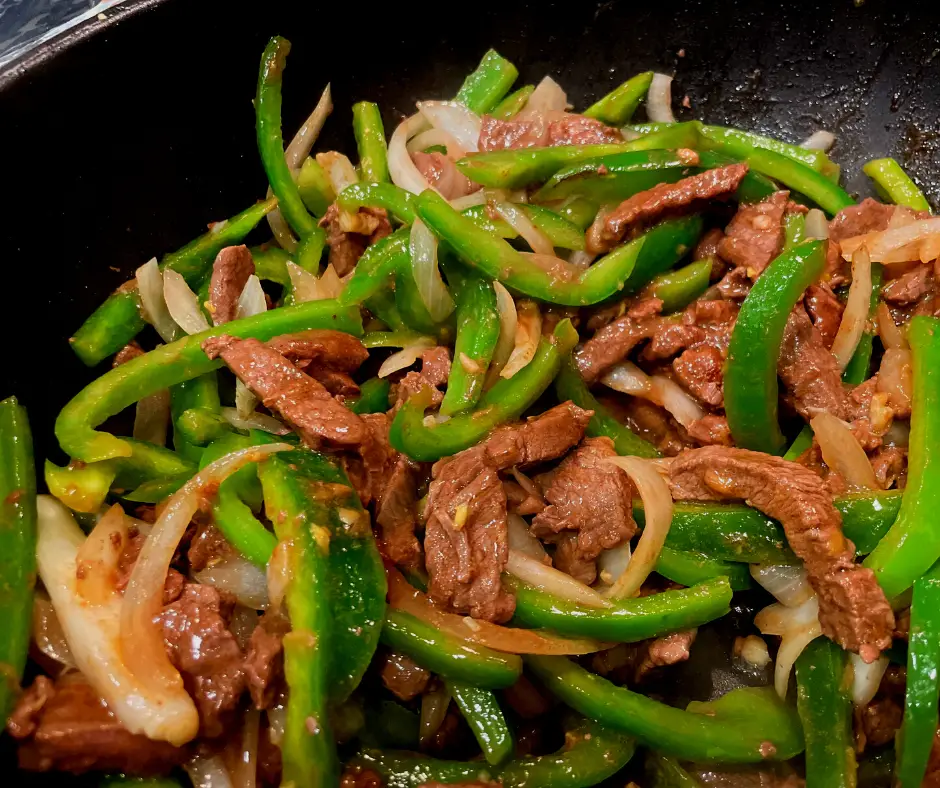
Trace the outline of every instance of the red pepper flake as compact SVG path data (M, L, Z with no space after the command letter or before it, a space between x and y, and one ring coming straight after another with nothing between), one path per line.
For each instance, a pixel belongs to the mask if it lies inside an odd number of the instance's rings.
M14 505L18 504L22 498L25 494L25 489L17 489L10 492L5 498L4 503Z

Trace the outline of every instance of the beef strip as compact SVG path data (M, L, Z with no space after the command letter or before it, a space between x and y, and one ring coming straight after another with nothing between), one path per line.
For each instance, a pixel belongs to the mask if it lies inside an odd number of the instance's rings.
M720 256L735 266L744 268L751 279L755 279L780 253L783 247L784 235L783 219L789 197L789 191L778 191L760 202L741 205L726 230L726 235L718 247Z
M323 442L336 446L360 445L367 435L361 419L334 399L321 384L295 367L277 351L254 338L240 339L225 335L207 339L203 344L203 349L210 358L221 356L229 367L262 401L265 406L276 411L296 429L305 443L316 450Z
M694 421L688 426L687 433L691 439L701 445L714 445L729 446L733 444L729 426L726 417L715 414L707 414L701 418Z
M810 320L802 305L798 304L788 318L781 346L777 369L796 411L808 421L817 411L824 410L841 419L846 417L847 400L841 379L841 371L836 360L824 343L822 336Z
M359 339L342 331L312 329L278 336L270 340L265 344L279 353L300 369L309 372L311 367L322 367L348 373L356 371L369 357L368 351Z
M696 397L706 404L715 407L720 407L723 403L723 371L725 359L719 349L704 343L684 351L681 356L673 361L673 368L678 382Z
M599 330L575 351L575 361L582 378L589 384L594 382L613 366L621 361L642 341L649 338L658 323L648 320L637 321L625 314Z
M252 632L245 652L244 667L246 682L253 702L258 709L267 709L273 706L281 686L281 681L283 674L283 637L290 630L289 622L279 613L270 611L265 613Z
M117 574L115 582L115 589L122 592L126 587L140 552L146 540L146 536L135 529L129 531L129 536L118 559ZM163 603L165 605L177 600L180 596L186 583L186 577L172 566L168 571L164 586ZM178 563L176 555L173 563Z
M507 498L509 510L521 516L528 516L536 514L545 509L546 504L540 495L524 488L521 484L512 480L504 480L503 485Z
M714 259L720 257L720 252L721 244L725 236L724 232L719 228L710 228L701 238L696 245L693 251L693 260Z
M405 374L398 384L396 396L396 408L411 396L426 388L430 388L433 393L431 407L439 405L443 398L443 392L439 389L446 385L450 372L450 350L446 347L439 346L423 351L420 357L421 363L421 370L412 370Z
M896 734L900 728L903 718L903 697L900 703L893 697L881 697L874 700L862 708L856 708L856 735L857 749L861 752L867 747L880 747L893 742Z
M681 451L694 445L688 438L687 434L680 433L675 422L667 411L651 402L636 397L608 396L601 395L600 401L616 418L641 437L653 444L664 455L673 456Z
M805 308L822 339L823 345L827 348L831 348L836 335L841 324L844 307L828 285L814 285L808 287L804 297Z
M380 671L382 680L386 688L403 701L410 701L424 692L431 679L431 673L419 665L408 655L396 652L390 652L382 658Z
M867 233L886 230L895 210L895 206L885 205L871 198L866 198L862 202L839 211L829 223L829 234L827 248L827 260L826 269L830 279L830 284L840 284L846 279L843 271L847 266L841 255L839 244L842 240Z
M897 306L906 306L917 303L926 295L931 293L933 282L931 267L927 265L920 265L915 268L888 282L882 289L882 296L889 304Z
M112 360L112 367L116 368L129 361L140 356L144 355L145 351L141 347L136 340L132 341L119 350Z
M730 197L735 191L748 170L748 165L740 163L716 168L682 179L675 183L664 183L630 197L607 215L598 217L586 235L588 251L597 254L606 252L618 244L632 227L646 225L667 214L690 209L705 202Z
M185 687L195 701L199 712L201 734L209 738L221 735L237 706L246 684L242 652L226 621L234 602L223 598L219 591L208 585L191 583L186 585L179 599L165 607L160 615L168 657L183 676Z
M473 183L457 168L453 160L441 152L426 153L421 151L416 151L410 155L416 167L432 187L440 193L446 200L451 200L468 195L481 188L478 184Z
M340 210L334 202L329 207L318 226L327 228L327 243L330 248L329 261L337 275L341 277L352 271L367 247L392 233L392 229L385 208L363 207L354 213Z
M670 666L689 660L690 648L696 637L697 631L693 629L674 633L661 637L628 644L622 644L593 655L591 662L592 667L597 673L608 677L615 682L628 684L632 686L644 683L657 668ZM641 592L642 596L648 595L645 588Z
M758 452L724 447L707 447L684 452L673 460L669 472L671 489L675 500L708 501L742 499L749 505L781 522L793 551L804 561L809 580L819 599L819 619L824 633L845 648L859 653L866 662L874 660L882 650L890 645L894 616L872 571L854 563L854 546L843 536L841 518L830 496L816 475L800 465Z
M730 301L740 301L747 297L751 289L752 283L746 268L740 267L732 269L726 273L716 286L719 293L723 299Z
M20 742L18 754L20 768L32 771L65 771L75 773L94 771L122 772L132 775L154 775L167 773L187 757L187 752L166 742L153 740L143 735L131 733L124 728L102 699L82 675L73 672L62 676L55 683L43 676L38 677L20 698L7 724L7 731Z
M515 599L502 588L500 576L508 561L507 499L498 471L516 465L545 461L561 455L578 443L592 414L567 402L527 422L500 428L487 441L435 464L425 510L426 528L425 541L426 565L430 577L429 594L434 601L477 618L502 622L512 616Z
M213 264L209 289L208 310L212 317L213 325L217 326L235 319L239 298L250 276L255 273L255 264L246 245L224 247L217 255Z
M875 476L882 488L888 489L905 476L907 463L907 453L905 449L895 446L890 446L877 449L870 459Z
M212 523L199 523L195 533L190 541L186 555L192 572L199 572L221 561L232 553L231 547L221 532Z
M531 532L546 542L559 544L555 559L555 566L590 586L596 578L596 560L602 551L626 543L634 534L637 528L632 516L633 486L628 476L619 468L606 461L617 455L611 440L605 437L587 438L563 460L557 469L546 475L545 500L549 505L532 519Z
M543 116L526 119L501 120L488 115L483 116L478 146L480 151L552 146L593 144L622 142L623 137L619 130L608 126L597 120L578 115L565 113L547 113Z
M369 769L366 769L360 766L349 765L344 770L341 776L340 783L340 788L385 788L385 782L379 774Z

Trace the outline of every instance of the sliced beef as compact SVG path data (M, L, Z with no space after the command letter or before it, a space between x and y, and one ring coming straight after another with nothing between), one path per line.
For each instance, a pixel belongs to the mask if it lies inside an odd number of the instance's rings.
M208 309L212 317L213 324L217 326L235 319L239 298L250 276L255 273L255 266L250 252L245 245L224 247L217 255L213 264L209 290Z
M703 343L682 353L680 357L674 360L673 367L678 382L696 397L706 404L715 407L720 407L723 403L723 379L724 357L718 348Z
M359 339L347 333L334 330L312 329L278 336L268 341L266 345L279 353L300 369L309 372L309 367L318 366L349 373L356 371L369 357L368 351Z
M559 457L580 441L593 413L566 401L539 415L518 423L504 426L493 431L485 444L487 457L497 468L504 469L514 466L526 467Z
M340 783L340 788L385 788L385 782L379 774L371 770L358 766L347 766L341 776Z
M819 599L819 619L824 633L845 648L857 652L869 663L890 645L894 616L871 570L854 563L854 546L843 536L841 518L819 478L804 466L758 452L722 447L706 447L682 453L672 461L669 480L674 499L701 501L740 500L781 522L793 551L804 561L809 579Z
M741 267L732 269L726 273L716 286L719 293L722 298L729 301L742 301L749 294L752 284L746 268Z
M505 479L503 483L510 511L522 516L529 516L543 511L546 505L541 495L534 491L528 490L516 481Z
M623 138L619 130L608 126L597 120L574 114L548 113L546 115L527 119L501 120L488 115L483 116L478 146L481 151L536 147L609 143L621 142Z
M641 342L650 337L657 323L646 320L636 321L627 314L598 330L593 337L580 346L575 352L575 362L582 377L589 385L600 378L608 369L621 361Z
M784 240L784 230L783 221L790 193L786 191L778 191L761 202L741 205L726 230L726 235L718 247L720 256L735 266L744 268L751 279L755 279L782 251Z
M392 230L385 208L364 207L353 213L340 210L334 202L318 224L328 229L327 243L330 247L329 262L341 278L352 270L367 247L390 234Z
M115 585L116 590L123 591L126 587L140 552L146 540L146 536L135 529L131 530L118 559L117 574ZM171 566L168 571L164 586L163 603L165 605L177 600L181 594L186 583L186 578L181 572ZM174 556L174 563L179 563L176 556Z
M714 414L707 414L701 418L694 421L688 426L687 432L690 438L701 445L712 445L729 446L733 444L729 426L725 416Z
M420 357L422 367L417 371L413 370L404 375L397 387L396 406L400 405L411 396L426 388L431 388L433 396L431 406L439 405L443 398L441 388L445 386L449 377L451 361L449 348L438 346L423 351Z
M119 350L113 359L111 366L115 368L137 357L144 355L145 351L141 347L136 340L132 341Z
M903 718L903 696L899 704L898 699L891 697L879 697L860 709L856 709L856 731L857 747L861 752L867 747L881 747L893 742L896 734L900 728Z
M188 692L194 699L199 712L202 735L212 738L221 735L237 706L246 684L242 653L234 634L229 630L226 618L231 612L233 601L224 599L218 590L210 586L191 583L186 585L179 599L165 607L160 616L168 656L183 677Z
M334 399L320 383L298 369L276 350L253 338L243 339L223 335L206 340L202 347L210 358L221 357L232 370L262 401L265 406L276 411L297 430L304 442L312 448L319 448L322 443L338 446L359 445L366 438L366 431L361 419Z
M216 526L210 523L201 523L197 526L186 553L191 571L199 572L219 562L231 554L232 550L228 542Z
M823 345L827 348L831 348L841 323L844 306L827 285L811 285L806 291L804 299L805 308L822 339Z
M693 251L693 260L713 259L719 257L720 253L721 244L725 236L724 232L719 228L712 228L705 233L696 245Z
M164 742L133 734L123 727L104 701L81 675L75 672L61 676L54 685L50 679L41 677L21 696L7 724L7 731L20 742L18 754L20 768L32 771L65 771L75 773L94 771L122 772L131 775L154 775L167 773L187 757L186 751Z
M253 702L258 709L266 709L272 707L280 689L283 675L283 638L290 630L289 622L280 614L273 612L267 612L253 630L246 649L244 664L245 679Z
M933 282L931 267L927 265L921 265L888 282L882 289L882 296L887 303L896 306L907 306L918 303L925 295L931 294Z
M841 381L841 371L835 358L826 346L822 336L810 320L803 306L798 304L789 316L784 333L777 368L778 373L797 412L807 420L821 410L827 411L838 418L845 419L847 411L847 397Z
M432 187L438 191L445 199L451 200L468 195L480 189L479 185L474 183L461 173L452 159L440 152L427 153L420 151L416 151L410 155L416 167Z
M671 666L688 660L690 656L690 649L696 638L697 630L693 629L678 632L654 639L645 642L645 651L635 668L634 679L637 684L642 683L647 676L657 668Z
M829 224L829 235L827 249L827 272L831 278L838 273L845 265L839 245L842 240L871 232L886 230L896 207L881 203L871 198L867 198L857 205L850 206L838 212Z
M646 400L635 397L609 396L602 395L599 401L620 421L641 437L653 444L662 453L667 456L674 456L684 449L695 445L686 435L680 432L675 421L665 409Z
M633 486L628 476L619 468L606 461L617 455L611 440L605 437L587 438L548 475L544 498L549 505L532 520L531 533L547 542L560 544L555 558L555 566L587 584L592 584L596 578L596 560L602 551L621 545L634 535L636 528L632 515Z
M598 254L608 251L619 243L632 227L647 225L658 219L682 210L689 210L708 201L730 197L735 191L749 169L746 164L740 163L712 169L683 179L675 183L664 183L630 197L610 213L597 219L588 232L586 238L588 251Z
M906 471L907 459L907 453L905 449L895 446L890 446L877 449L870 459L875 476L879 483L884 489L888 489L895 485L899 480L903 478Z
M387 689L403 701L410 701L424 692L431 679L431 673L419 665L408 655L397 652L389 652L382 661L380 670L383 683Z

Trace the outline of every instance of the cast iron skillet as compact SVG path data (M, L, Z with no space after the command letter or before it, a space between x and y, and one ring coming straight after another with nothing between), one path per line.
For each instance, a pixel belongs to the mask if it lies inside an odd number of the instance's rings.
M278 32L294 42L285 81L284 132L289 136L330 80L337 107L322 142L353 154L349 106L361 98L379 102L389 131L419 98L450 97L487 48L494 46L518 65L525 82L552 73L580 108L638 70L674 71L676 104L687 94L692 107L677 114L763 131L797 142L819 127L838 133L834 157L843 164L848 189L868 193L860 165L873 156L896 155L938 206L940 202L940 9L933 3L833 0L782 4L777 0L657 0L641 3L531 2L385 4L373 11L365 3L315 4L308 1L139 0L46 45L0 74L0 150L3 156L3 210L0 216L0 334L3 344L0 398L15 392L30 410L39 456L61 460L50 433L58 409L95 373L84 368L70 352L66 339L100 301L151 256L170 251L201 232L208 222L230 216L264 193L265 182L255 147L252 102L260 53L269 36Z

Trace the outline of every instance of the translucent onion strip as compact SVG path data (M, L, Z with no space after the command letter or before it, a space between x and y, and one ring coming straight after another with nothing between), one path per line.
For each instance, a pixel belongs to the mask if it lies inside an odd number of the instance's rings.
M265 570L252 563L237 553L233 552L221 560L194 574L194 578L200 583L212 586L233 595L241 605L256 610L265 610L268 606L268 591Z
M821 129L814 132L800 144L800 147L810 150L816 150L826 152L830 150L837 140L835 136L832 132Z
M593 608L609 607L610 603L596 591L567 574L548 565L539 560L520 551L510 549L506 571L529 585L555 597Z
M453 101L424 101L417 104L419 111L433 128L442 130L455 139L460 147L467 152L477 152L479 139L481 131L481 117L460 103Z
M288 434L290 430L282 423L270 415L256 412L252 412L246 417L240 416L236 408L224 407L220 409L222 417L235 428L247 430L256 429L276 435Z
M499 201L491 204L495 210L529 245L535 253L554 256L554 248L548 237L540 230L534 224L522 209L510 202Z
M426 120L420 112L402 121L393 133L389 141L388 150L388 164L390 177L395 185L415 194L419 194L431 186L414 164L407 149L407 143L409 139L425 129L428 125Z
M263 313L267 311L267 301L260 280L256 275L252 274L248 279L239 297L236 315L238 319L252 316Z
M419 741L423 747L431 742L443 723L450 705L451 697L444 682L438 682L430 691L423 694L421 701L421 708L419 730Z
M316 154L316 160L326 173L334 193L339 194L348 186L358 182L358 176L354 167L348 157L341 153L334 151L330 151Z
M671 91L673 77L655 72L651 82L646 101L647 114L650 121L656 123L675 123L676 119L673 113L671 105L672 100Z
M535 356L541 336L542 326L542 317L538 304L534 301L525 299L520 301L516 307L516 313L517 317L513 348L505 365L499 373L502 378L510 378L527 365Z
M442 129L433 128L416 135L405 145L409 153L422 152L432 147L441 146L446 149L448 157L455 159L462 158L466 152L453 136Z
M403 369L410 367L415 363L424 351L435 345L435 340L429 337L417 337L414 342L394 353L384 360L378 371L377 376L383 378Z
M545 76L538 84L530 96L524 108L516 117L521 120L530 119L549 112L564 112L568 107L568 99L564 90L551 76Z
M507 518L508 543L511 552L519 552L539 562L544 563L548 557L543 544L531 533L525 520L518 514L510 512Z
M602 383L612 389L648 400L664 408L684 427L688 429L694 422L704 417L705 413L699 404L683 389L671 379L659 375L649 376L631 362L624 362L613 367L600 379Z
M852 280L842 319L831 349L841 370L845 370L855 351L867 325L870 306L872 286L872 272L870 255L865 247L861 247L852 257Z
M889 663L889 657L881 656L871 663L867 663L857 654L849 652L849 658L853 671L853 683L852 692L853 704L858 707L863 707L872 701L877 693Z
M809 584L805 568L801 565L761 565L755 564L750 566L750 573L754 580L776 598L778 602L788 607L798 607L808 600L814 593L812 588Z
M192 788L234 788L228 771L221 755L215 754L210 755L198 753L182 766L191 780Z
M824 240L829 238L829 225L825 213L819 209L812 209L807 212L805 222L805 235L807 239L815 239Z
M876 312L876 319L879 337L886 349L906 349L908 344L901 328L895 322L888 307L884 302L879 302Z
M753 622L763 635L776 635L782 637L775 666L775 688L781 698L786 698L790 672L797 658L808 643L822 634L818 618L818 598L814 595L798 607L787 607L779 603L768 606L758 613Z
M840 240L840 249L844 258L850 261L856 250L864 245L868 247L872 262L893 263L919 260L923 262L928 262L936 257L936 243L940 238L940 218L931 218L911 222L902 226Z
M494 350L493 359L487 372L485 388L489 387L498 380L514 349L518 322L517 310L513 298L506 288L499 281L494 281L493 286L496 293L497 308L500 321L500 331L497 344Z
M438 264L438 240L420 219L416 219L412 225L410 237L410 248L412 260L412 271L419 295L434 322L441 322L453 312L455 304L441 276Z
M172 319L188 334L195 334L209 329L209 324L199 305L197 296L188 285L182 275L175 271L168 269L163 272L163 292L167 308Z
M823 459L830 468L841 475L851 487L876 490L881 488L877 481L871 464L864 450L848 424L824 410L812 418L810 424L821 451Z
M613 457L606 460L626 472L637 489L645 509L645 528L625 572L616 580L607 593L608 598L618 599L635 596L648 576L653 570L669 530L672 518L673 502L668 486L653 464L646 460L634 457Z
M171 316L166 303L164 293L163 275L155 258L152 259L137 269L135 274L138 293L143 309L143 316L155 329L164 341L172 342L179 333L177 325Z
M70 668L75 668L76 664L51 600L47 594L37 590L34 600L32 615L32 640L40 652L53 661Z
M259 735L260 729L260 711L250 707L244 714L240 745L237 751L237 758L232 765L231 774L233 788L255 788L257 779Z

